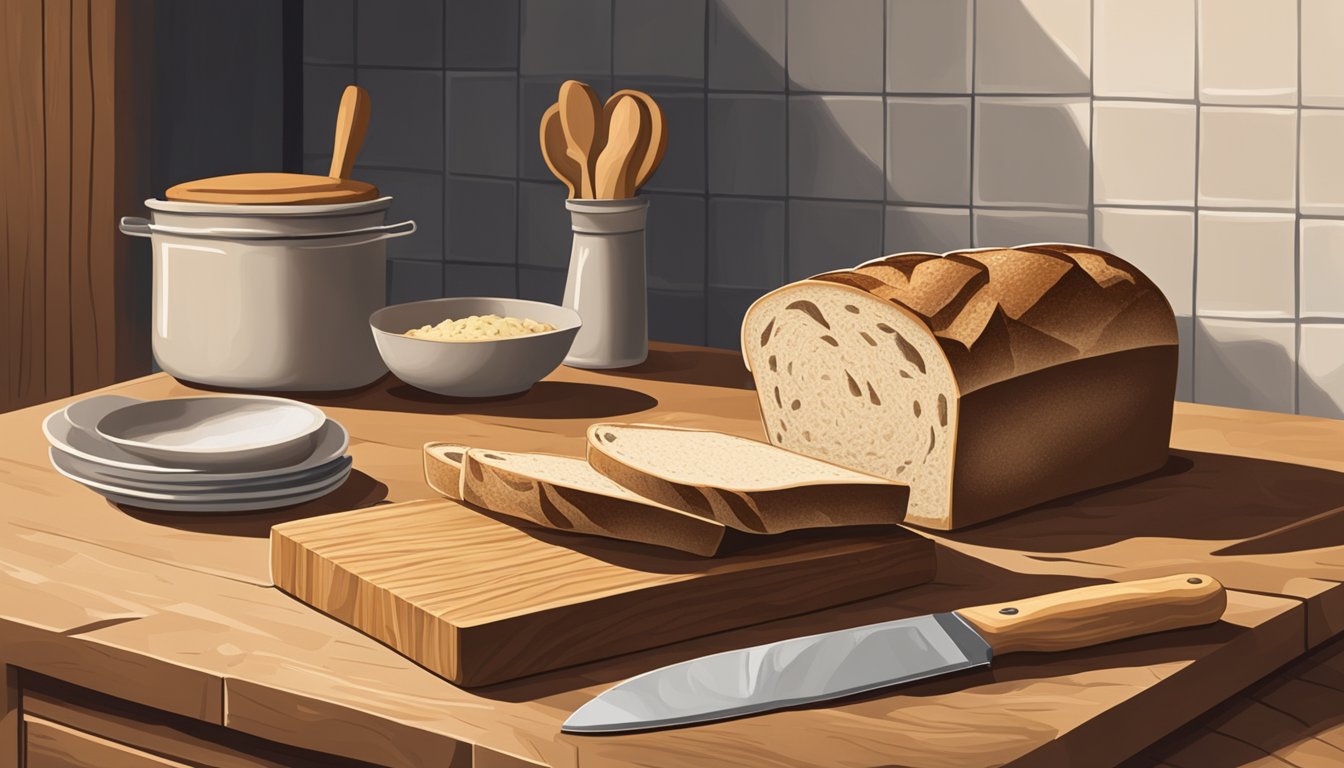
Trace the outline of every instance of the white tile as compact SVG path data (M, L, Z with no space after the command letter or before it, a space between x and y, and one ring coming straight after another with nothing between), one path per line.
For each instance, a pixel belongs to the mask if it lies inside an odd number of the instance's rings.
M894 253L912 251L926 251L939 253L971 247L971 216L969 208L938 208L895 206L887 206L885 220L884 253Z
M1090 91L1091 32L1090 3L1077 0L979 0L976 11L975 60L975 88L978 93L1081 93Z
M1333 418L1344 418L1344 324L1303 324L1300 329L1299 373L1298 388L1298 413Z
M1194 213L1190 211L1108 208L1098 207L1095 211L1095 242L1097 247L1111 252L1138 268L1162 290L1176 315L1192 315L1195 259L1194 246Z
M1093 163L1093 194L1095 203L1178 205L1192 205L1194 201L1197 116L1195 106L1148 102L1098 102L1094 104L1092 135Z
M1303 109L1301 113L1300 154L1300 194L1299 209L1303 214L1344 215L1344 111L1335 110Z
M1299 307L1300 317L1344 319L1344 220L1301 220L1300 225L1300 292Z
M971 0L887 0L886 11L886 88L888 92L935 93L970 93L972 23Z
M1195 0L1095 0L1094 21L1093 86L1096 96L1189 99L1194 98L1195 54Z
M974 202L979 205L1028 206L1083 210L1089 204L1090 124L1089 99L976 97Z
M1199 77L1201 102L1218 104L1296 105L1297 101L1298 34L1297 15L1297 0L1199 0Z
M1295 206L1296 170L1297 110L1212 107L1202 107L1200 125L1198 199L1200 207L1266 207L1291 209Z
M1194 402L1193 368L1194 362L1195 328L1195 318L1187 316L1178 316L1176 320L1179 344L1178 376L1176 386L1175 399L1184 402Z
M1344 4L1337 0L1301 0L1301 101L1306 106L1344 106L1344 45L1339 44L1344 37Z
M1237 320L1199 318L1197 323L1194 376L1195 398L1197 402L1216 405L1291 413L1295 410L1296 329L1294 324Z
M935 203L969 205L971 98L887 98L887 200L892 202Z
M884 200L884 104L881 96L808 96L789 97L789 194L795 196L879 200Z
M1089 239L1087 214L1072 213L976 209L974 213L974 247L994 247L1046 242L1087 243Z
M884 78L884 49L883 0L789 0L788 7L787 58L788 74L795 90L877 93L881 91Z
M1295 218L1294 214L1213 212L1200 211L1198 219L1196 290L1196 309L1198 315L1244 318L1295 318Z

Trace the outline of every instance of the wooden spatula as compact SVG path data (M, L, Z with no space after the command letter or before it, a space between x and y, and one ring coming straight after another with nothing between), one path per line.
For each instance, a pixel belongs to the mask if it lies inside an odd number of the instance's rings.
M182 183L168 189L165 197L170 200L225 204L328 204L371 200L379 197L379 191L373 185L348 179L366 134L371 112L371 103L367 91L352 84L344 91L338 113L330 176L286 173L250 173L229 175Z
M648 139L644 142L645 148L637 162L631 164L632 177L628 196L634 196L658 168L666 154L668 137L663 113L657 102L648 94L639 90L624 89L614 93L608 103L622 96L629 96L639 100L646 111L649 132Z
M612 106L607 141L595 164L596 196L601 199L623 199L632 196L633 192L630 170L633 163L637 167L641 137L647 142L648 132L644 129L645 123L643 115L647 113L638 99L628 96L621 96Z
M568 144L560 120L560 104L553 104L543 115L540 125L540 140L542 156L551 172L567 186L569 199L573 199L579 196L581 182L582 168L568 155Z
M595 153L593 148L599 136L599 117L602 113L599 102L591 87L578 81L568 80L560 87L558 103L562 129L568 145L568 156L581 167L580 196L586 198L594 198L593 176Z

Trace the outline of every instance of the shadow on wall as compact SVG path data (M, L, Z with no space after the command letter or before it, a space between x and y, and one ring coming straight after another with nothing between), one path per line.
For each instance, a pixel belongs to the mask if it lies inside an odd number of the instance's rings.
M1296 404L1293 398L1296 361L1281 344L1256 339L1234 340L1212 338L1202 331L1197 342L1196 381L1199 385L1197 401L1214 405L1291 413L1302 403L1320 404L1333 402L1332 395L1305 375L1296 378Z
M887 100L874 95L831 95L789 73L788 195L810 209L817 200L815 215L801 214L799 205L790 206L788 277L795 280L830 269L847 267L882 254L907 250L936 250L1054 240L1092 242L1088 212L1091 198L1090 99L1055 97L1043 92L1077 93L1090 91L1090 76L1019 0L1011 0L994 13L995 40L1011 39L1011 54L998 55L981 34L982 61L978 63L975 114L957 113L965 122L948 132L945 118L923 119L931 108L943 107L967 94L923 95ZM777 78L786 70L782 51L772 51L725 8L716 32L742 53L738 66L754 74ZM879 212L879 201L891 206L938 206L912 211L889 208ZM997 96L993 93L1042 92L1040 96ZM1000 59L1008 63L1000 69L984 69ZM938 176L951 173L965 179L952 182Z

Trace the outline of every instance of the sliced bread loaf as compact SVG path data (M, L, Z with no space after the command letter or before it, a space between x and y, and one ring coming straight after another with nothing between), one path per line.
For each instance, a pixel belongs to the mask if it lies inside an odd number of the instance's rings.
M911 486L908 522L940 530L966 526L1052 499L1126 479L1157 469L1166 461L1178 358L1176 328L1171 308L1159 290L1136 268L1111 254L1083 246L1047 244L957 252L941 256L923 253L900 254L784 286L761 298L748 310L742 328L742 352L755 379L764 425L772 444Z
M556 455L485 450L445 443L427 443L424 448L425 475L431 487L444 496L553 529L650 544L704 556L715 555L723 541L725 529L721 523L674 509L641 497L595 471L584 459Z
M803 528L900 523L904 516L909 490L903 485L787 451L761 442L719 432L646 424L595 424L588 429L588 461L597 471L639 495L668 506L717 521L732 528L755 533L775 533Z

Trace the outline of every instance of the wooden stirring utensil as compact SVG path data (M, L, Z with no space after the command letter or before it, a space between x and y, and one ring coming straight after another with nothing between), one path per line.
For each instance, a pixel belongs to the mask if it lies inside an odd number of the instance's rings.
M540 142L543 159L555 177L564 183L568 190L568 198L573 199L579 196L582 172L580 165L568 154L568 143L564 133L560 118L560 105L557 103L548 108L541 119L540 128Z
M606 143L595 163L596 196L601 199L631 198L633 190L630 186L630 167L638 152L641 135L645 124L643 117L644 109L638 100L629 96L623 96L615 101L608 127Z
M666 153L668 140L665 119L662 111L657 102L648 94L639 90L624 89L614 93L610 101L622 96L630 96L640 101L647 115L649 137L645 143L647 148L641 153L639 161L631 166L632 179L629 185L629 196L633 197L659 167Z
M572 80L562 83L559 92L559 113L563 133L567 142L567 154L580 166L580 197L591 198L595 196L593 184L594 156L594 145L599 133L598 116L602 113L594 91L586 84Z
M371 114L371 100L366 90L352 84L344 90L338 113L330 176L287 173L246 173L215 177L176 185L166 190L165 197L170 200L223 204L331 204L372 200L379 197L379 191L372 184L348 179L366 133Z

